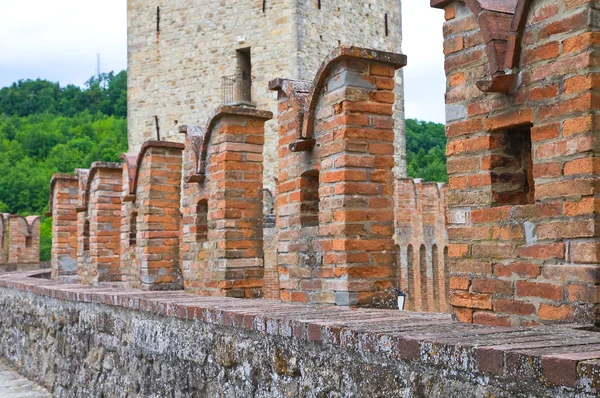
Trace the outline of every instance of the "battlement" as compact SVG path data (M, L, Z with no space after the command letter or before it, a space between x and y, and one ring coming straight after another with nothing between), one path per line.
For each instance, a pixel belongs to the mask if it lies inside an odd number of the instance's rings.
M40 262L40 216L30 216L26 217L4 213L0 215L0 264L31 264Z

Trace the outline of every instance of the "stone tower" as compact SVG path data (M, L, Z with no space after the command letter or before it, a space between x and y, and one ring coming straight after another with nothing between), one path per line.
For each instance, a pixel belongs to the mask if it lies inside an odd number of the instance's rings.
M329 0L128 0L128 108L129 153L137 153L145 140L156 139L183 142L184 136L177 133L179 125L204 125L218 104L244 101L276 113L276 102L268 88L268 81L283 76L299 79L311 79L326 56L341 43L393 52L401 52L401 8L399 0L348 0L333 2ZM396 127L396 176L405 176L405 155L402 74L396 76L396 94L398 99L395 111ZM264 187L272 190L277 176L277 135L275 123L271 121L266 127Z

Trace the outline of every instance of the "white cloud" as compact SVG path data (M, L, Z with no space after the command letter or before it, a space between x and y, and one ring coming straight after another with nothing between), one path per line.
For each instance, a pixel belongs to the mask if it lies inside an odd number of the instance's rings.
M101 70L105 72L113 70L118 71L126 68L127 59L126 40L126 0L64 0L57 1L37 0L3 0L0 16L0 87L8 85L17 80L41 78L66 84L82 85L96 70L96 54L100 52L102 63Z
M402 4L403 14L403 51L408 57L408 65L404 68L405 98L406 117L445 123L444 97L446 82L444 68L443 41L442 28L444 19L442 10L430 8L428 0L404 0Z
M32 79L41 78L59 82L63 85L70 84L82 85L96 71L96 54L100 52L102 61L101 71L119 71L126 68L127 60L126 38L127 28L125 0L2 0L2 11L0 15L0 88L20 79ZM443 11L429 8L429 0L403 0L403 52L408 55L408 64L404 71L405 83L406 117L439 122L444 122L444 104L445 78L443 68L442 35Z

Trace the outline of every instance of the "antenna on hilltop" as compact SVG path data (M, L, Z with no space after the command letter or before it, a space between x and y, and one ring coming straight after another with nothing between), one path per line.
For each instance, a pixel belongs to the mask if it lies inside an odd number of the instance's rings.
M101 56L98 52L97 57L97 76L99 81L100 81L101 69Z

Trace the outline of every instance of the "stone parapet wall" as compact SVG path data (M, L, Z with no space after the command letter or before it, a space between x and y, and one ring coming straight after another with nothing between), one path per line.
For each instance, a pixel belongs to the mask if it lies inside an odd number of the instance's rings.
M473 397L592 397L598 395L600 367L597 348L600 338L597 333L561 327L515 328L511 329L458 324L445 315L407 313L393 310L351 310L342 308L294 306L263 300L200 297L179 292L152 292L67 285L29 277L25 274L0 275L0 309L2 313L0 352L22 373L43 384L57 396L117 396L125 392L131 396L172 395L284 397L290 396L309 397L328 395L367 397L391 396L430 397L468 396Z
M424 183L418 179L404 179L396 181L396 205L395 209L397 253L400 257L399 266L399 285L402 292L406 294L406 309L416 311L443 312L449 311L448 294L448 271L445 264L448 241L446 221L447 210L446 197L446 186L438 183Z
M449 254L451 300L457 315L462 321L488 324L519 325L565 322L598 323L600 244L598 224L598 192L597 98L598 30L596 3L592 1L546 0L502 2L432 0L432 5L445 9L444 43L447 90L446 94L449 186Z

